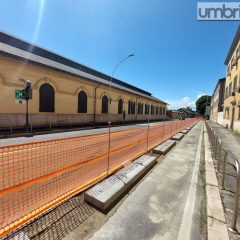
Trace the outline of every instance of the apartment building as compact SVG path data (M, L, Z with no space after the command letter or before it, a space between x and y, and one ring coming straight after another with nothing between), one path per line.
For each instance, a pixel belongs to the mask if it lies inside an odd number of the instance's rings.
M225 61L225 65L227 66L227 73L225 85L224 102L224 110L223 121L222 125L232 130L240 133L240 27L239 27L230 48Z
M223 123L223 112L224 106L223 108L224 100L225 84L226 78L221 78L223 79L219 79L213 93L211 100L211 104L210 119L211 120L222 125Z

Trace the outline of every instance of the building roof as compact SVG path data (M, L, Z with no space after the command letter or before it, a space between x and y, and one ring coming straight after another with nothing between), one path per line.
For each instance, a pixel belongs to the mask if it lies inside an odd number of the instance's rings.
M229 51L225 60L224 64L227 65L228 65L229 62L237 46L239 41L240 41L240 26L239 24L238 29L236 33L232 43Z
M226 78L222 78L220 79L219 79L217 83L213 92L213 96L212 94L213 97L215 93L218 86L221 82L225 82L226 80Z
M180 111L176 110L167 110L167 112L178 113L182 113Z
M190 108L188 107L186 108L179 108L178 111L183 112L185 112L189 114L195 114L197 113Z
M103 73L87 66L74 61L65 57L43 48L32 44L9 34L4 32L0 31L0 54L12 57L25 62L36 64L50 68L59 71L65 72L69 74L86 78L93 81L108 86L110 83L113 88L115 88L135 94L149 99L167 104L165 102L157 98L152 96L152 94L146 91L124 82L115 78L113 78L111 83L111 76Z

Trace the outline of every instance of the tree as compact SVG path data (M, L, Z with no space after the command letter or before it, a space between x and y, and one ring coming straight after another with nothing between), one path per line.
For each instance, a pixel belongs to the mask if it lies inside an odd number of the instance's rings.
M201 96L196 102L196 111L200 114L198 115L204 116L205 112L206 106L210 106L211 100L211 96L205 95L203 96Z

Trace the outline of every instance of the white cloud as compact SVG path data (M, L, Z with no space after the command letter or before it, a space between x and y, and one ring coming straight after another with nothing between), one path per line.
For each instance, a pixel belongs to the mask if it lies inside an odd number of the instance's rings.
M182 99L178 100L170 101L172 100L166 100L166 101L169 105L168 104L168 109L172 109L175 110L180 108L184 108L188 107L193 108L194 111L196 107L195 103L198 98L202 96L203 95L198 95L196 99L192 99L189 97L183 97Z

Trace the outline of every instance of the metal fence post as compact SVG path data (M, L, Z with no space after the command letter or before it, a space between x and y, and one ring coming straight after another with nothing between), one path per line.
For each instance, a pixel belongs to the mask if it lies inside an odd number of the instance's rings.
M227 151L225 151L224 155L223 168L222 175L221 184L220 188L222 189L226 188L224 187L225 177L225 173L226 163L227 155Z
M149 121L148 119L148 123L147 136L147 149L148 151L149 139Z
M214 156L216 157L213 157L217 160L219 159L217 159L218 145L218 138L215 134L215 155Z
M221 139L219 138L218 137L219 142L218 149L218 172L220 169L220 165L221 157L222 143Z
M109 174L110 162L110 150L111 136L111 123L109 120L108 125L108 151L107 166L107 176Z
M236 186L235 193L234 206L233 213L232 222L229 228L228 228L231 232L236 233L238 233L236 227L237 218L238 214L238 210L239 196L239 189L240 177L239 164L237 160L236 162L236 167L237 173Z
M163 123L163 142L165 140L164 135L165 134L164 121Z
M211 142L213 146L214 133L212 128L210 128L211 132Z
M215 133L213 130L213 133L212 137L213 135L212 140L212 148L213 154L212 155L214 159L215 155Z
M162 143L163 141L164 129L164 123L163 121L162 128Z

